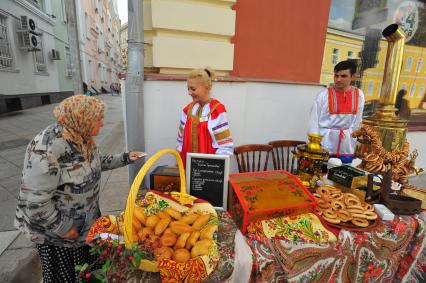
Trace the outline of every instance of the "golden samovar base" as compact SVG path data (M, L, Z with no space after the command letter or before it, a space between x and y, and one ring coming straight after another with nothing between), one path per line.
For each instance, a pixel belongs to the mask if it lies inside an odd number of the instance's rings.
M362 123L373 127L378 133L382 142L383 147L390 152L401 149L402 146L405 140L407 129L407 120L402 120L397 117L381 116L376 115L364 118Z

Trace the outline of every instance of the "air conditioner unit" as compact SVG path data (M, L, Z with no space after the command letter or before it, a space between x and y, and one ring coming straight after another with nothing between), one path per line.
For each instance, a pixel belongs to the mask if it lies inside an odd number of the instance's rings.
M21 16L21 30L30 32L35 33L36 33L36 25L34 19L30 18L26 16Z
M28 51L39 51L41 48L41 38L38 36L41 36L41 33L37 32L37 28L34 19L30 18L27 16L21 16L20 19L20 27L17 31L18 35L19 47L21 49L25 49Z
M52 49L50 55L51 60L60 60L61 58L60 59L60 54L59 50Z
M19 39L19 48L21 49L25 49L29 51L37 51L41 50L41 41L40 37L27 31L20 31L19 33L18 31Z

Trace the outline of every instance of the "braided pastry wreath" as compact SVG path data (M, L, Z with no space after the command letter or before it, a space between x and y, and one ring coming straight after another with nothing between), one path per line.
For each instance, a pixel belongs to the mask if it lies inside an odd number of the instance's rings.
M359 166L360 168L373 173L384 173L391 169L392 171L392 177L393 181L398 182L405 185L408 181L407 175L414 173L418 173L417 169L414 166L418 153L416 149L409 155L409 142L405 139L401 149L390 152L385 149L382 145L382 142L378 133L370 126L366 125L362 125L359 129L355 130L352 135L355 139L361 136L366 140L371 141L371 152L367 153L360 157L363 161Z

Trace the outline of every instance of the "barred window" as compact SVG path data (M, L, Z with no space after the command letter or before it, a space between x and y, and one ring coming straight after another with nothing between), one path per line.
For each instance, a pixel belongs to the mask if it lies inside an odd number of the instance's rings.
M66 76L68 77L72 77L73 73L72 67L71 54L70 49L69 47L65 47L65 52L66 70Z
M7 17L4 16L0 14L0 70L8 69L12 68L13 59L12 56L10 44L8 36L8 34Z
M34 51L35 64L35 68L36 72L46 72L47 70L46 64L43 47L43 43L40 37L40 50L36 51Z
M335 65L338 63L339 59L339 49L335 48L333 48L332 59L332 64Z

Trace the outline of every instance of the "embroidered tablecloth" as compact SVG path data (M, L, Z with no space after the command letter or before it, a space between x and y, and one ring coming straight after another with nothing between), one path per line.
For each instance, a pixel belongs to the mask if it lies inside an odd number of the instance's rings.
M253 234L247 234L247 241L253 252L254 259L251 282L426 282L426 234L425 230L426 212L414 216L397 216L393 222L380 222L368 232L353 232L341 229L336 242L321 243L315 242L297 242L280 238L269 239Z

